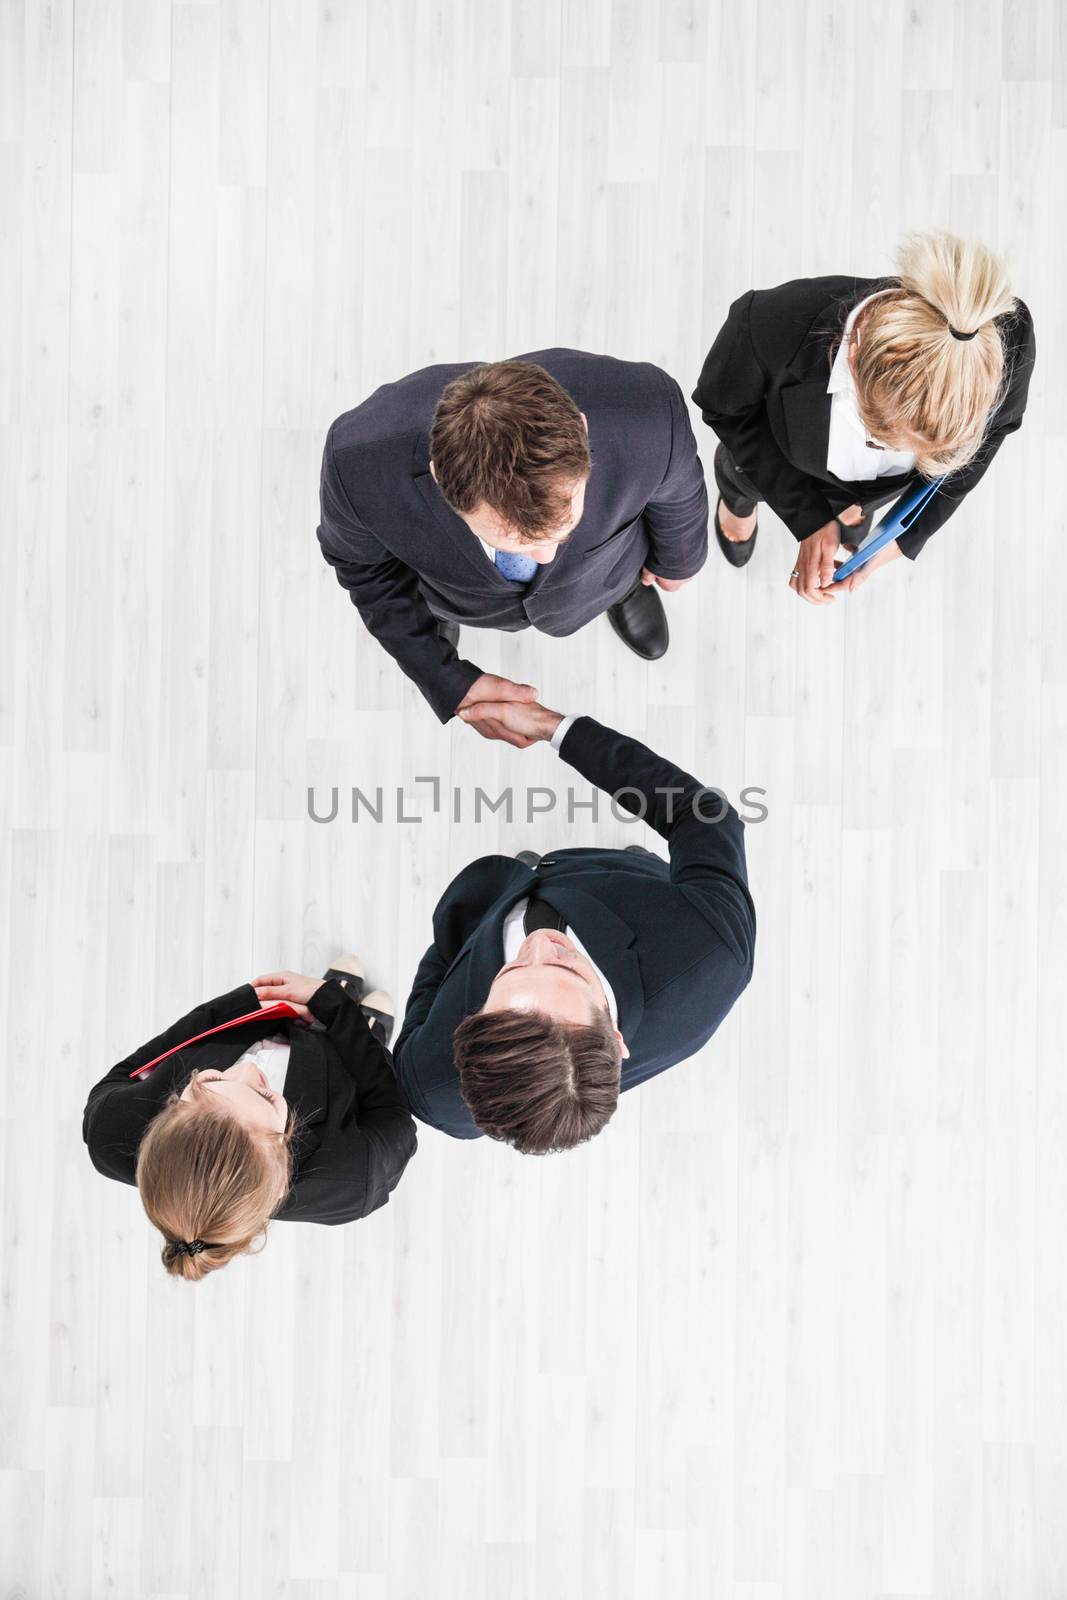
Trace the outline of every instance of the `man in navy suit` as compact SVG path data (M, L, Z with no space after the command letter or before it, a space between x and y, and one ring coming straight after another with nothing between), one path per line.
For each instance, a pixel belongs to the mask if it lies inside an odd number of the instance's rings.
M584 717L566 717L535 704L476 705L459 713L464 720L500 719L519 744L548 740L569 765L623 808L643 819L668 842L669 862L641 849L563 849L542 857L487 856L472 863L451 883L434 912L434 940L420 964L395 1052L394 1064L403 1097L419 1119L457 1138L492 1135L529 1154L568 1148L598 1133L614 1111L620 1093L694 1054L710 1038L751 978L756 918L747 885L743 823L724 797L638 742Z
M430 367L383 387L331 425L322 465L320 546L370 631L416 684L444 723L463 705L536 699L536 690L489 673L457 654L459 627L512 631L532 627L553 636L568 636L604 611L624 642L646 660L661 657L668 645L667 621L656 589L677 590L700 570L707 556L708 496L685 401L676 382L656 366L555 348L509 361ZM499 719L481 718L477 730L489 738L510 738Z

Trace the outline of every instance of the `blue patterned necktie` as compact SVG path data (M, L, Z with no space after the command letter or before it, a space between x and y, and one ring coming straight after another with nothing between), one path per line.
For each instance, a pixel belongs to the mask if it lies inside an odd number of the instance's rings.
M532 557L496 549L494 553L494 564L504 577L513 583L528 583L536 573L538 564Z

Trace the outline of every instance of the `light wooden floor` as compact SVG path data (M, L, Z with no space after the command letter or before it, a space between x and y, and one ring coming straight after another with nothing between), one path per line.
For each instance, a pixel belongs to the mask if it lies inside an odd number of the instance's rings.
M1067 807L1067 578L1064 505L1067 26L1056 0L687 0L291 0L188 4L151 0L2 0L0 7L0 750L3 1211L0 1227L0 1594L85 1600L904 1600L1067 1595ZM347 1231L277 1228L265 1253L193 1291L166 1281L135 1194L96 1177L79 1142L85 1090L117 1056L192 1003L276 963L316 970L350 946L402 1000L441 888L476 853L593 840L587 818L481 823L431 811L421 774L462 790L551 784L561 772L549 750L522 756L436 722L360 627L314 542L318 462L327 423L383 381L426 363L568 344L661 362L688 388L734 294L806 272L885 270L902 229L944 222L1003 246L1037 321L1040 357L1026 425L945 536L826 615L786 592L792 544L770 515L747 575L718 560L669 606L674 642L664 663L645 669L599 623L568 642L485 636L476 659L537 683L546 702L619 722L726 788L766 787L771 817L748 836L761 927L755 984L707 1052L627 1099L608 1132L586 1151L540 1162L430 1134L388 1210ZM307 784L405 787L420 823L307 822ZM608 820L594 837L626 843L634 833Z

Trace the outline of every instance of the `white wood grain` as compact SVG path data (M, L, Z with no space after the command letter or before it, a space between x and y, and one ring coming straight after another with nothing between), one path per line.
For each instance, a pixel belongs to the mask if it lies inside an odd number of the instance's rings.
M1067 325L1057 269L1067 246L1067 25L1055 0L805 0L569 0L541 5L361 0L62 0L49 4L0 3L0 515L6 576L0 608L0 976L5 1051L0 1074L0 1588L32 1597L293 1600L1058 1600L1067 1590L1067 1181L1065 1173L1067 598L1060 463L1067 434ZM560 780L552 752L517 754L437 721L359 624L314 541L321 442L333 416L412 367L563 343L664 364L688 391L730 301L748 287L806 273L886 271L901 232L943 222L1003 247L1039 328L1040 352L1026 425L945 535L825 615L799 607L786 590L792 541L765 507L753 565L737 574L718 559L670 607L671 653L647 669L599 621L570 640L468 634L464 652L650 739L731 793L762 786L770 816L747 835L760 930L755 984L705 1052L628 1099L592 1147L543 1164L421 1131L419 1156L387 1210L345 1232L277 1228L264 1252L193 1291L166 1281L135 1193L96 1178L79 1142L84 1090L110 1063L191 1004L275 964L318 970L349 948L402 1004L444 884L476 854L641 837L606 811L523 817L527 788ZM350 788L382 785L386 821L351 820ZM516 813L473 819L473 792L511 786ZM340 792L335 824L306 820L307 785Z

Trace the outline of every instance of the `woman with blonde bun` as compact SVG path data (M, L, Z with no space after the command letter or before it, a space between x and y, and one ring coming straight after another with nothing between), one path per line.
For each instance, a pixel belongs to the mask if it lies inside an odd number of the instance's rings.
M138 1187L147 1216L163 1236L161 1257L168 1274L194 1282L263 1245L271 1220L339 1224L365 1217L386 1203L416 1148L415 1125L399 1094L388 1048L393 1023L393 1003L381 992L366 994L360 962L346 956L320 980L287 971L269 974L201 1005L117 1065L92 1089L85 1111L82 1131L93 1163L104 1175Z
M829 603L902 555L914 559L982 477L1005 436L1020 427L1036 350L1030 311L1011 292L1003 262L988 248L939 231L908 238L899 252L896 277L874 280L838 276L795 280L768 290L751 290L735 302L705 361L693 398L721 442L713 459L719 496L714 519L719 546L730 565L745 566L755 549L758 501L767 501L799 543L788 583L799 596L816 605ZM943 484L910 531L887 545L851 577L831 587L840 549L855 550L867 535L872 511L919 486L923 479L943 478Z

